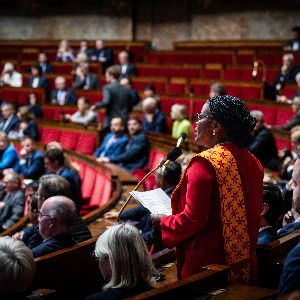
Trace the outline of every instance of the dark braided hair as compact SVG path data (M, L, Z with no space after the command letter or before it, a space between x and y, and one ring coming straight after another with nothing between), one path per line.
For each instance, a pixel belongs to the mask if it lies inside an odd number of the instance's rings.
M216 96L209 99L208 102L209 108L212 116L228 133L230 140L238 146L238 147L243 148L249 146L253 138L252 132L254 128L256 123L256 119L250 115L250 113L247 107L243 101L238 98L227 95L222 96Z

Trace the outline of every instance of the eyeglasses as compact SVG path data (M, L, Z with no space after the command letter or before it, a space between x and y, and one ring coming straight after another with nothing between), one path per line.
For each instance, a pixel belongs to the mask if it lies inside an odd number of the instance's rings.
M53 216L48 214L44 214L39 211L36 213L38 214L38 218L46 217L53 218L55 218Z
M196 116L196 120L197 122L201 120L201 119L208 118L206 119L213 118L212 116L208 116L201 113L197 113Z

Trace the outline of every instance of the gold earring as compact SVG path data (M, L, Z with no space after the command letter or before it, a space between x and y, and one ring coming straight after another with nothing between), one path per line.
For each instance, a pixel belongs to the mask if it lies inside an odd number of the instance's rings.
M215 128L213 131L213 137L215 134Z

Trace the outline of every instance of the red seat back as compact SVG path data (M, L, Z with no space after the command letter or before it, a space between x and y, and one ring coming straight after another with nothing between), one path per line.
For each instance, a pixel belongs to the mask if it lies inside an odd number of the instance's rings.
M67 131L62 131L60 135L59 142L62 146L64 149L73 150L74 150L77 142L78 137L78 133L77 132Z
M92 155L94 152L96 148L97 144L97 137L95 134L87 133L80 133L78 136L77 142L74 150L84 154L88 154Z
M83 181L82 179L82 184L81 188L82 192L82 198L85 200L90 200L90 199L92 196L96 179L96 170L93 168L89 166L86 166Z
M43 130L40 131L40 139L42 144L48 144L50 142L55 141L59 141L59 139L61 132L59 129L54 128L50 128L44 127Z

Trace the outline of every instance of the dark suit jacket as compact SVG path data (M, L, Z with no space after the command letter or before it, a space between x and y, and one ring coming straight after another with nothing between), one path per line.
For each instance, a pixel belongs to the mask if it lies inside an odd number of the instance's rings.
M299 229L300 229L300 222L295 222L287 224L280 229L277 233L278 237L282 237Z
M157 110L154 115L152 124L151 122L150 124L144 117L143 124L144 133L145 132L166 133L167 133L167 129L165 117L163 113L161 111Z
M39 64L41 68L43 74L48 73L53 73L53 69L50 63L48 62L44 63L46 64Z
M259 232L258 239L258 244L264 245L262 244L267 244L277 239L278 238L277 235L276 230L272 227L268 227Z
M76 96L73 90L71 89L65 89L63 90L67 92L65 96L65 104L74 104L74 106L77 102ZM52 104L58 104L57 102L57 98L58 90L52 90L51 93L51 100Z
M99 89L99 81L97 75L94 73L88 73L85 79L83 80L77 75L76 74L75 80L73 84L73 88L77 89L81 89L85 86L87 85L89 89Z
M300 125L300 114L296 114L293 118L288 121L284 126L281 127L286 130L290 130L294 127L298 125Z
M135 76L139 75L138 74L138 73L134 64L130 63L127 66L125 73L122 73L122 76L130 77ZM121 69L122 71L122 65L120 65Z
M37 122L35 120L31 119L27 122L28 127L24 130L24 135L27 136L31 137L33 140L37 141L39 137L39 134L37 126Z
M28 105L29 110L32 112L35 117L42 117L43 115L43 113L40 105L38 104L34 105Z
M271 169L277 169L278 167L279 161L277 147L272 132L268 128L264 127L263 127L259 129L259 131L254 134L254 138L252 143L251 144L248 148L249 151L256 156L257 159L261 162L264 167Z
M42 75L39 79L38 86L36 87L41 88L47 88L48 84L48 82L47 78L46 78L43 76ZM29 87L32 87L33 82L34 78L35 77L30 77L29 80Z
M36 150L34 150L31 156L27 157L22 161L20 163L19 173L23 175L25 179L26 178L29 178L34 180L38 180L44 173L44 159L43 155L40 151Z
M128 138L123 134L118 137L116 137L114 133L108 133L99 147L95 150L94 155L96 157L100 157L101 153L104 152L104 156L110 158L108 159L112 159L119 155L123 152L128 141ZM111 143L107 149L106 150L106 146L109 140L114 137L115 137L115 141Z
M24 212L24 200L25 202L24 194L21 190L18 190L6 195L3 200L5 204L5 205L0 211L0 226L2 226L2 228L6 229L10 227L15 223L23 216Z
M105 57L106 59L106 61L102 63L105 67L106 68L112 65L113 65L114 61L114 54L112 49L108 47L106 47L100 50L95 49L93 55L97 57L97 60L99 60L99 57Z
M70 183L71 193L71 199L75 202L78 214L80 212L82 200L81 189L81 180L79 175L77 171L73 170L70 169L66 167L62 167L58 174L59 175L63 177Z
M16 150L13 146L12 144L9 144L7 148L2 152L1 150L0 153L0 158L1 156L0 165L0 170L11 168L15 171L18 172L19 168L19 158L18 154Z
M14 115L11 119L8 124L5 128L4 127L6 124L5 125L6 121L7 120L1 119L0 124L0 131L5 132L7 134L12 130L16 129L16 127L17 127L19 123L19 119ZM4 130L2 129L4 128Z
M300 289L300 243L298 243L288 254L285 260L283 271L281 275L278 292L278 296L282 296L290 293L296 290Z
M96 104L96 108L106 108L106 116L104 121L103 128L109 128L111 119L115 117L121 117L126 125L128 114L132 109L132 99L131 94L129 89L123 86L117 81L113 81L105 86L103 90L103 101Z
M119 164L123 167L130 172L137 169L146 168L147 164L148 164L149 150L150 149L149 142L145 134L141 131L130 138L130 139L123 153L111 160L111 162Z
M80 216L77 216L73 224L70 228L69 230L72 237L75 242L78 243L82 242L91 238L93 238L92 237L91 233L86 224ZM28 229L29 230L25 229L23 237L23 242L31 249L39 245L43 242L43 239L39 233L39 230L38 225L34 225Z
M33 256L36 258L53 252L59 250L69 247L74 246L76 243L73 239L70 233L65 233L50 238L46 240L45 240L39 245L32 249Z
M296 65L294 65L289 71L286 75L284 75L280 72L275 80L274 85L278 84L279 82L290 83L296 83L295 78L295 77L300 70L298 66Z

